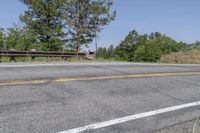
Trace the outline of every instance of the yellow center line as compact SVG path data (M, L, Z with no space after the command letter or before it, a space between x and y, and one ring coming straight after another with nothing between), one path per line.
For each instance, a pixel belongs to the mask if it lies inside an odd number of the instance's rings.
M42 84L47 83L50 81L48 80L13 80L11 81L5 81L1 83L0 82L0 86L4 86L15 85L21 85L36 84Z
M60 78L52 80L43 79L41 80L15 80L0 82L0 86L18 85L37 84L42 84L50 82L60 82L77 81L85 81L98 80L111 79L115 79L132 78L136 78L153 77L157 77L174 76L183 76L196 75L200 75L200 72L176 72L174 73L156 73L142 74L138 74L122 75L114 75L102 76L86 77L72 77Z
M59 82L74 81L85 81L96 80L111 79L115 79L130 78L136 78L151 77L157 77L172 76L180 76L195 75L200 75L200 72L179 72L175 73L158 73L142 74L136 74L122 75L118 75L104 76L88 77L83 77L67 78L62 78L54 80L55 82Z

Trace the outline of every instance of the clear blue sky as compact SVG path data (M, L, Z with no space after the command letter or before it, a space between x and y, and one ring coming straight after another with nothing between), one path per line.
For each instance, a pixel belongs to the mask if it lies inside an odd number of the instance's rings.
M117 19L108 26L104 27L102 32L99 34L98 43L102 46L107 46L111 44L117 45L127 35L130 30L135 29L141 33L148 33L157 31L168 35L178 41L182 41L190 43L200 39L200 0L113 0L114 4L113 9L117 10ZM27 8L17 0L3 0L0 5L0 27L6 28L11 27L15 23L19 23L18 18L21 13ZM92 50L95 46L90 46Z

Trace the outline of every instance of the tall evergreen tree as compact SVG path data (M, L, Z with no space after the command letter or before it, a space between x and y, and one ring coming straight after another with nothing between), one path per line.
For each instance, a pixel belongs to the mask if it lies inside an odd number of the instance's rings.
M114 45L110 45L108 49L107 50L107 55L106 53L107 58L113 58L114 56L115 49Z
M65 0L65 3L62 10L65 18L69 35L68 38L69 43L72 43L76 45L76 52L78 56L78 54L82 45L86 45L91 42L96 35L96 32L100 32L102 26L106 25L111 21L115 19L116 13L114 10L111 14L110 9L112 5L112 0Z
M60 11L60 8L62 4L63 0L19 0L21 1L28 6L28 10L21 16L21 20L26 24L29 29L33 29L36 34L37 34L38 38L39 39L42 46L41 45L41 50L49 50L47 51L62 50L63 48L63 42L61 39L61 38L63 34L62 30L63 28L62 19L62 15Z
M140 42L139 40L143 40L139 38L141 37L140 36L137 31L133 30L125 37L125 38L116 48L116 53L119 57L120 58L123 60L129 61L133 61L134 59L134 52L136 49L136 48Z
M0 28L0 49L1 51L4 47L4 36L3 29Z

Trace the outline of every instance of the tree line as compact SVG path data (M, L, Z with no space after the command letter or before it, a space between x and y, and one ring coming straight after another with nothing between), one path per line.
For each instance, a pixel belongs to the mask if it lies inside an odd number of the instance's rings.
M149 34L140 34L135 30L133 30L129 32L129 33L121 43L114 48L112 44L109 48L105 48L99 47L97 51L97 57L99 58L112 59L117 60L128 61L133 62L131 61L148 62L155 62L159 61L162 55L170 54L171 52L175 52L189 50L193 48L200 48L200 42L198 41L195 43L191 44L187 44L182 42L178 42L166 35L156 32Z
M0 49L4 49L9 50L9 49L24 50L29 50L33 49L45 51L58 51L67 50L76 51L77 55L80 50L82 45L87 45L92 42L97 33L101 31L102 27L108 24L115 19L116 11L110 11L111 7L113 3L112 0L19 0L27 6L27 10L20 16L20 20L23 24L7 29L6 31L1 29L0 32Z

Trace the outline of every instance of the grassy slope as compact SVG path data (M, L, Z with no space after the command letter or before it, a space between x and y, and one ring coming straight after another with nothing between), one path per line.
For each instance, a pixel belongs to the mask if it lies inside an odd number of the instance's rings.
M200 64L200 49L196 49L196 50L183 51L175 53L170 53L172 54L162 56L161 60L160 61L160 62L165 63L177 63L192 64Z

